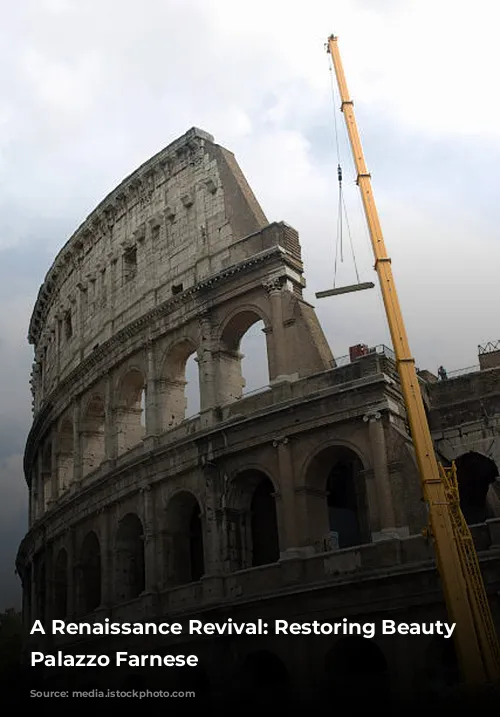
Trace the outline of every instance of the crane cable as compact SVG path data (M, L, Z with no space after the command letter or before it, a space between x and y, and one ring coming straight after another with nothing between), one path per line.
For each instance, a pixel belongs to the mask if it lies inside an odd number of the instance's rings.
M337 171L339 186L337 223L336 251L335 256L333 289L336 285L338 259L340 254L340 261L342 264L344 259L343 250L343 218L345 215L345 220L349 238L354 267L358 284L360 283L359 273L358 271L352 238L343 191L342 181L343 177L340 159L340 154L339 135L337 121L336 100L333 77L333 66L331 57L329 54L329 65L331 89L333 114L334 118L335 138L338 164Z

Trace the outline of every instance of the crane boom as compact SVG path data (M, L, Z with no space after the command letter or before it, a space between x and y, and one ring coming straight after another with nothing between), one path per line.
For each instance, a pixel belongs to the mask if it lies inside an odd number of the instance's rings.
M357 183L360 190L375 260L375 269L378 276L398 369L422 486L423 496L428 508L430 526L446 604L451 620L456 623L455 634L455 645L460 668L466 683L471 686L477 686L500 679L500 664L498 658L498 647L486 593L479 569L471 573L471 567L477 566L477 557L471 539L466 543L460 543L460 530L465 535L470 532L464 522L457 518L457 506L450 505L451 477L447 486L443 479L449 474L444 474L436 458L414 361L411 352L392 272L391 261L388 256L372 191L370 174L367 169L355 118L352 100L349 95L336 37L332 35L328 40L328 50L331 55L341 98L341 110L344 116L357 174Z

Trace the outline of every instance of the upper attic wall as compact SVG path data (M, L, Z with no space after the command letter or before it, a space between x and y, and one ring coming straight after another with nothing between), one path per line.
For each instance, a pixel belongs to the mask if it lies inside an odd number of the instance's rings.
M142 252L143 282L136 282L134 291L127 290L128 298L136 302L142 296L175 280L189 285L221 267L212 259L236 241L263 228L268 222L233 155L214 143L212 136L194 127L140 167L105 198L83 223L62 249L48 273L38 295L29 327L29 342L37 346L48 323L53 323L56 316L65 314L76 301L76 293L98 287L105 272L113 269L118 276L122 271L122 259L127 250L151 240L157 241L156 251ZM151 272L153 262L159 262Z

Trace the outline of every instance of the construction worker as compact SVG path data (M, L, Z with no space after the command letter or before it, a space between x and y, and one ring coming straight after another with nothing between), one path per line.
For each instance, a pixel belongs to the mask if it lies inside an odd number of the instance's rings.
M441 365L438 369L438 378L441 380L446 380L447 378L447 373L444 367Z

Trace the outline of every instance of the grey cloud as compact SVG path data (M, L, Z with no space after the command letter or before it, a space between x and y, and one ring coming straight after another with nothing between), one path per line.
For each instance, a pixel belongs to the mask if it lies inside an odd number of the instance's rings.
M28 382L33 350L25 343L29 318L38 287L58 250L91 210L124 176L192 125L201 126L234 151L270 220L286 220L300 231L308 285L306 297L315 305L335 354L345 354L352 343L389 343L379 291L316 302L314 292L332 285L336 214L336 160L331 100L322 42L310 17L306 20L302 44L293 43L285 32L295 26L294 39L302 32L301 20L290 11L283 18L274 6L259 25L255 12L235 26L234 14L225 23L224 2L148 0L146 12L129 0L25 0L4 10L0 35L0 61L6 70L0 76L0 248L0 367L0 447L2 504L14 493L20 501L25 490L19 459L31 419ZM500 148L473 136L436 143L415 130L411 136L382 106L370 107L355 97L365 149L417 364L433 369L442 362L451 369L475 362L476 345L497 330L491 306L496 300L496 271L500 258L497 230L499 219L494 182L489 182L499 158ZM373 278L372 260L342 123L338 116L346 171L346 193L358 263L363 278ZM25 516L20 507L0 529L2 579L15 591L11 568L16 543L24 530ZM248 391L267 383L263 335L257 331L242 346ZM388 0L368 4L361 0L353 5L384 17L402 6ZM348 256L340 276L347 284L354 276ZM324 66L325 82L318 80Z

